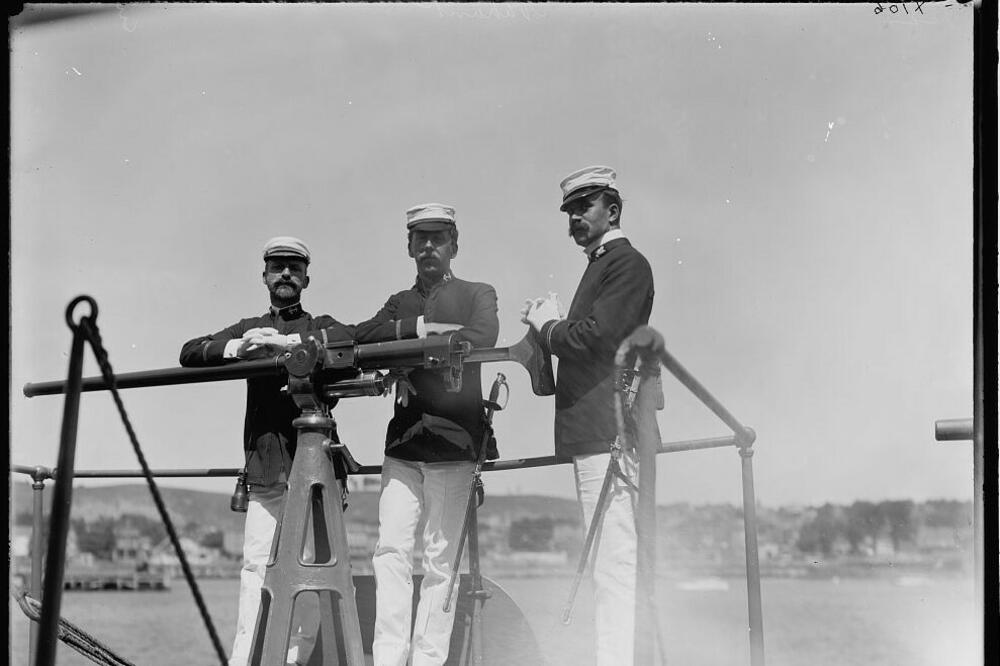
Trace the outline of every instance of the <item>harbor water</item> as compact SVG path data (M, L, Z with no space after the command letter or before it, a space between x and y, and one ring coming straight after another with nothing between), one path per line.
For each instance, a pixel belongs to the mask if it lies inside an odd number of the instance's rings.
M976 619L972 578L956 576L926 577L888 577L873 579L766 579L762 581L765 649L768 666L975 666L979 663L974 643ZM210 666L218 663L192 595L183 579L175 579L169 591L67 591L63 598L63 616L138 665ZM657 580L659 618L668 663L690 666L733 666L749 663L745 579L736 578L698 580ZM566 577L544 578L505 578L495 580L522 608L549 666L587 666L593 663L592 640L593 607L586 584L581 588L569 626L560 621L571 580ZM198 582L221 640L227 652L234 632L238 583L237 579L209 579ZM14 602L10 607L11 664L27 664L28 621ZM62 666L85 666L91 662L61 643L57 662Z

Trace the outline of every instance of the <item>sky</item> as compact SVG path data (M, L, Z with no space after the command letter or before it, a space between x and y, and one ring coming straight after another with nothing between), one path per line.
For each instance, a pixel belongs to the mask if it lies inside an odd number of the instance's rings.
M567 236L558 182L571 171L592 164L613 166L625 201L621 228L652 264L656 293L650 324L664 335L668 350L757 436L753 461L757 497L761 505L972 497L972 444L934 441L936 419L972 417L972 8L951 3L924 3L923 14L875 14L872 4L553 4L123 5L60 21L26 24L11 31L10 460L14 465L56 465L62 398L22 396L24 383L65 378L71 340L64 309L75 296L87 293L98 302L97 324L117 373L176 366L181 343L267 309L260 250L268 237L293 234L307 241L314 256L305 309L354 324L375 314L390 294L412 285L416 268L406 254L405 209L434 200L455 206L460 235L455 275L496 286L502 347L517 342L527 330L518 315L523 300L555 291L568 304L587 261ZM233 382L124 390L122 397L153 469L239 467L245 387ZM729 448L658 456L658 502L740 503L740 456ZM501 371L511 384L509 405L494 418L502 459L552 454L553 399L534 396L520 366L499 362L483 368L484 387ZM76 460L77 469L139 468L110 396L103 391L82 397ZM380 464L391 397L344 399L334 411L341 437L361 464ZM666 409L657 415L664 441L727 435L730 431L677 382L665 377ZM487 474L486 492L574 496L571 470L566 466ZM232 479L163 479L161 485L231 492ZM83 373L99 374L89 350Z

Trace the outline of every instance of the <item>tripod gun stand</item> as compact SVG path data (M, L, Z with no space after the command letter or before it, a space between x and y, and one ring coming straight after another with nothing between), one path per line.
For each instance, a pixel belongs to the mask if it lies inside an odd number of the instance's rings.
M330 413L340 398L384 394L388 388L383 375L375 367L395 370L421 368L442 370L448 391L461 390L463 361L470 355L469 345L450 335L369 345L307 343L294 347L284 365L288 374L288 392L303 412L292 424L298 429L297 450L289 477L288 497L267 568L250 660L251 665L282 663L290 641L295 598L304 592L320 595L320 635L324 637L323 664L362 666L365 662L341 501L345 494L347 473L358 469L345 446L336 435L336 424ZM314 560L308 563L303 556L309 519L305 508L311 508L313 531L316 541Z
M352 666L365 664L341 504L333 501L327 489L337 487L345 493L347 472L357 468L345 445L339 442L330 410L341 397L384 394L388 388L384 377L374 367L393 370L420 368L442 370L447 391L461 390L463 363L473 360L520 360L526 354L533 354L537 348L529 338L509 349L480 350L478 354L454 335L364 345L307 343L294 348L285 364L288 375L288 390L303 414L292 423L299 429L297 449L289 479L289 494L265 578L250 664L270 665L283 659L289 645L294 597L306 591L323 595L320 620L322 636L334 637L335 660L330 659L324 647L324 663ZM314 533L331 535L334 543L324 544L317 538L315 562L304 563L300 550L306 536L307 520L302 508L312 506ZM476 468L477 481L488 447L493 410L501 409L497 402L500 386L507 383L500 373L487 402L486 429ZM535 355L535 362L527 366L536 392L554 384ZM474 595L484 596L481 581L474 581ZM474 629L473 641L481 639L481 625ZM333 464L333 478L329 464L322 464L328 455Z

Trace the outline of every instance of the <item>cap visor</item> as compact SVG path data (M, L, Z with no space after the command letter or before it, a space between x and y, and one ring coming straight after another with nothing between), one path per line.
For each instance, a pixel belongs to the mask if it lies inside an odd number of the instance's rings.
M276 258L282 258L299 260L308 263L309 259L303 255L289 252L283 252L279 251L270 253L264 256L265 260Z
M455 224L447 221L439 220L424 220L410 223L406 226L410 230L420 229L421 230L434 231L454 228Z
M599 192L610 189L608 186L594 186L582 188L573 192L565 198L560 206L560 210L565 212L567 207L574 202L588 197Z

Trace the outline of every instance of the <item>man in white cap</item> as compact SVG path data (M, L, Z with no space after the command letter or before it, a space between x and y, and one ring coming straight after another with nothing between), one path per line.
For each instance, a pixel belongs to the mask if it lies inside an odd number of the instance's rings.
M555 454L573 458L576 486L583 513L585 531L589 528L617 437L614 401L620 378L616 377L614 357L619 344L637 327L648 323L654 296L653 276L648 261L633 247L620 228L622 204L613 168L595 165L573 172L560 183L563 196L560 210L568 214L569 234L589 260L565 319L556 295L527 300L521 319L538 332L543 349L559 358L556 385ZM593 574L596 604L597 666L633 664L636 539L634 512L635 492L625 480L615 475L598 539ZM634 483L637 459L634 450L620 450L619 466Z
M291 422L301 413L292 398L281 390L285 383L280 377L248 378L244 439L246 485L249 489L244 541L236 636L229 661L230 666L243 666L248 663L261 596L261 589L277 525L283 513L288 478L296 445L296 432ZM292 345L313 337L326 342L328 338L352 339L354 330L327 315L314 317L303 309L300 302L301 292L309 286L308 267L312 256L304 242L294 237L282 236L267 240L263 250L263 282L269 292L270 306L264 314L244 319L213 334L195 338L182 345L180 364L187 367L215 366L241 360L277 355ZM318 607L303 605L305 616L291 639L287 662L306 664L315 644Z
M441 371L417 369L397 383L394 413L387 429L379 506L379 536L373 559L376 588L376 615L373 648L374 666L437 666L447 661L455 606L446 613L443 609L465 514L466 501L485 427L479 364L464 364L461 391L448 393ZM392 295L373 318L357 325L356 338L360 343L416 338L452 332L475 347L493 347L498 337L497 297L492 285L461 280L449 268L458 251L458 234L453 207L430 202L407 210L408 254L416 262L417 276L414 286ZM423 531L423 577L415 622L412 618L412 566L416 529L422 518L426 522ZM495 444L491 440L487 458L496 458Z

